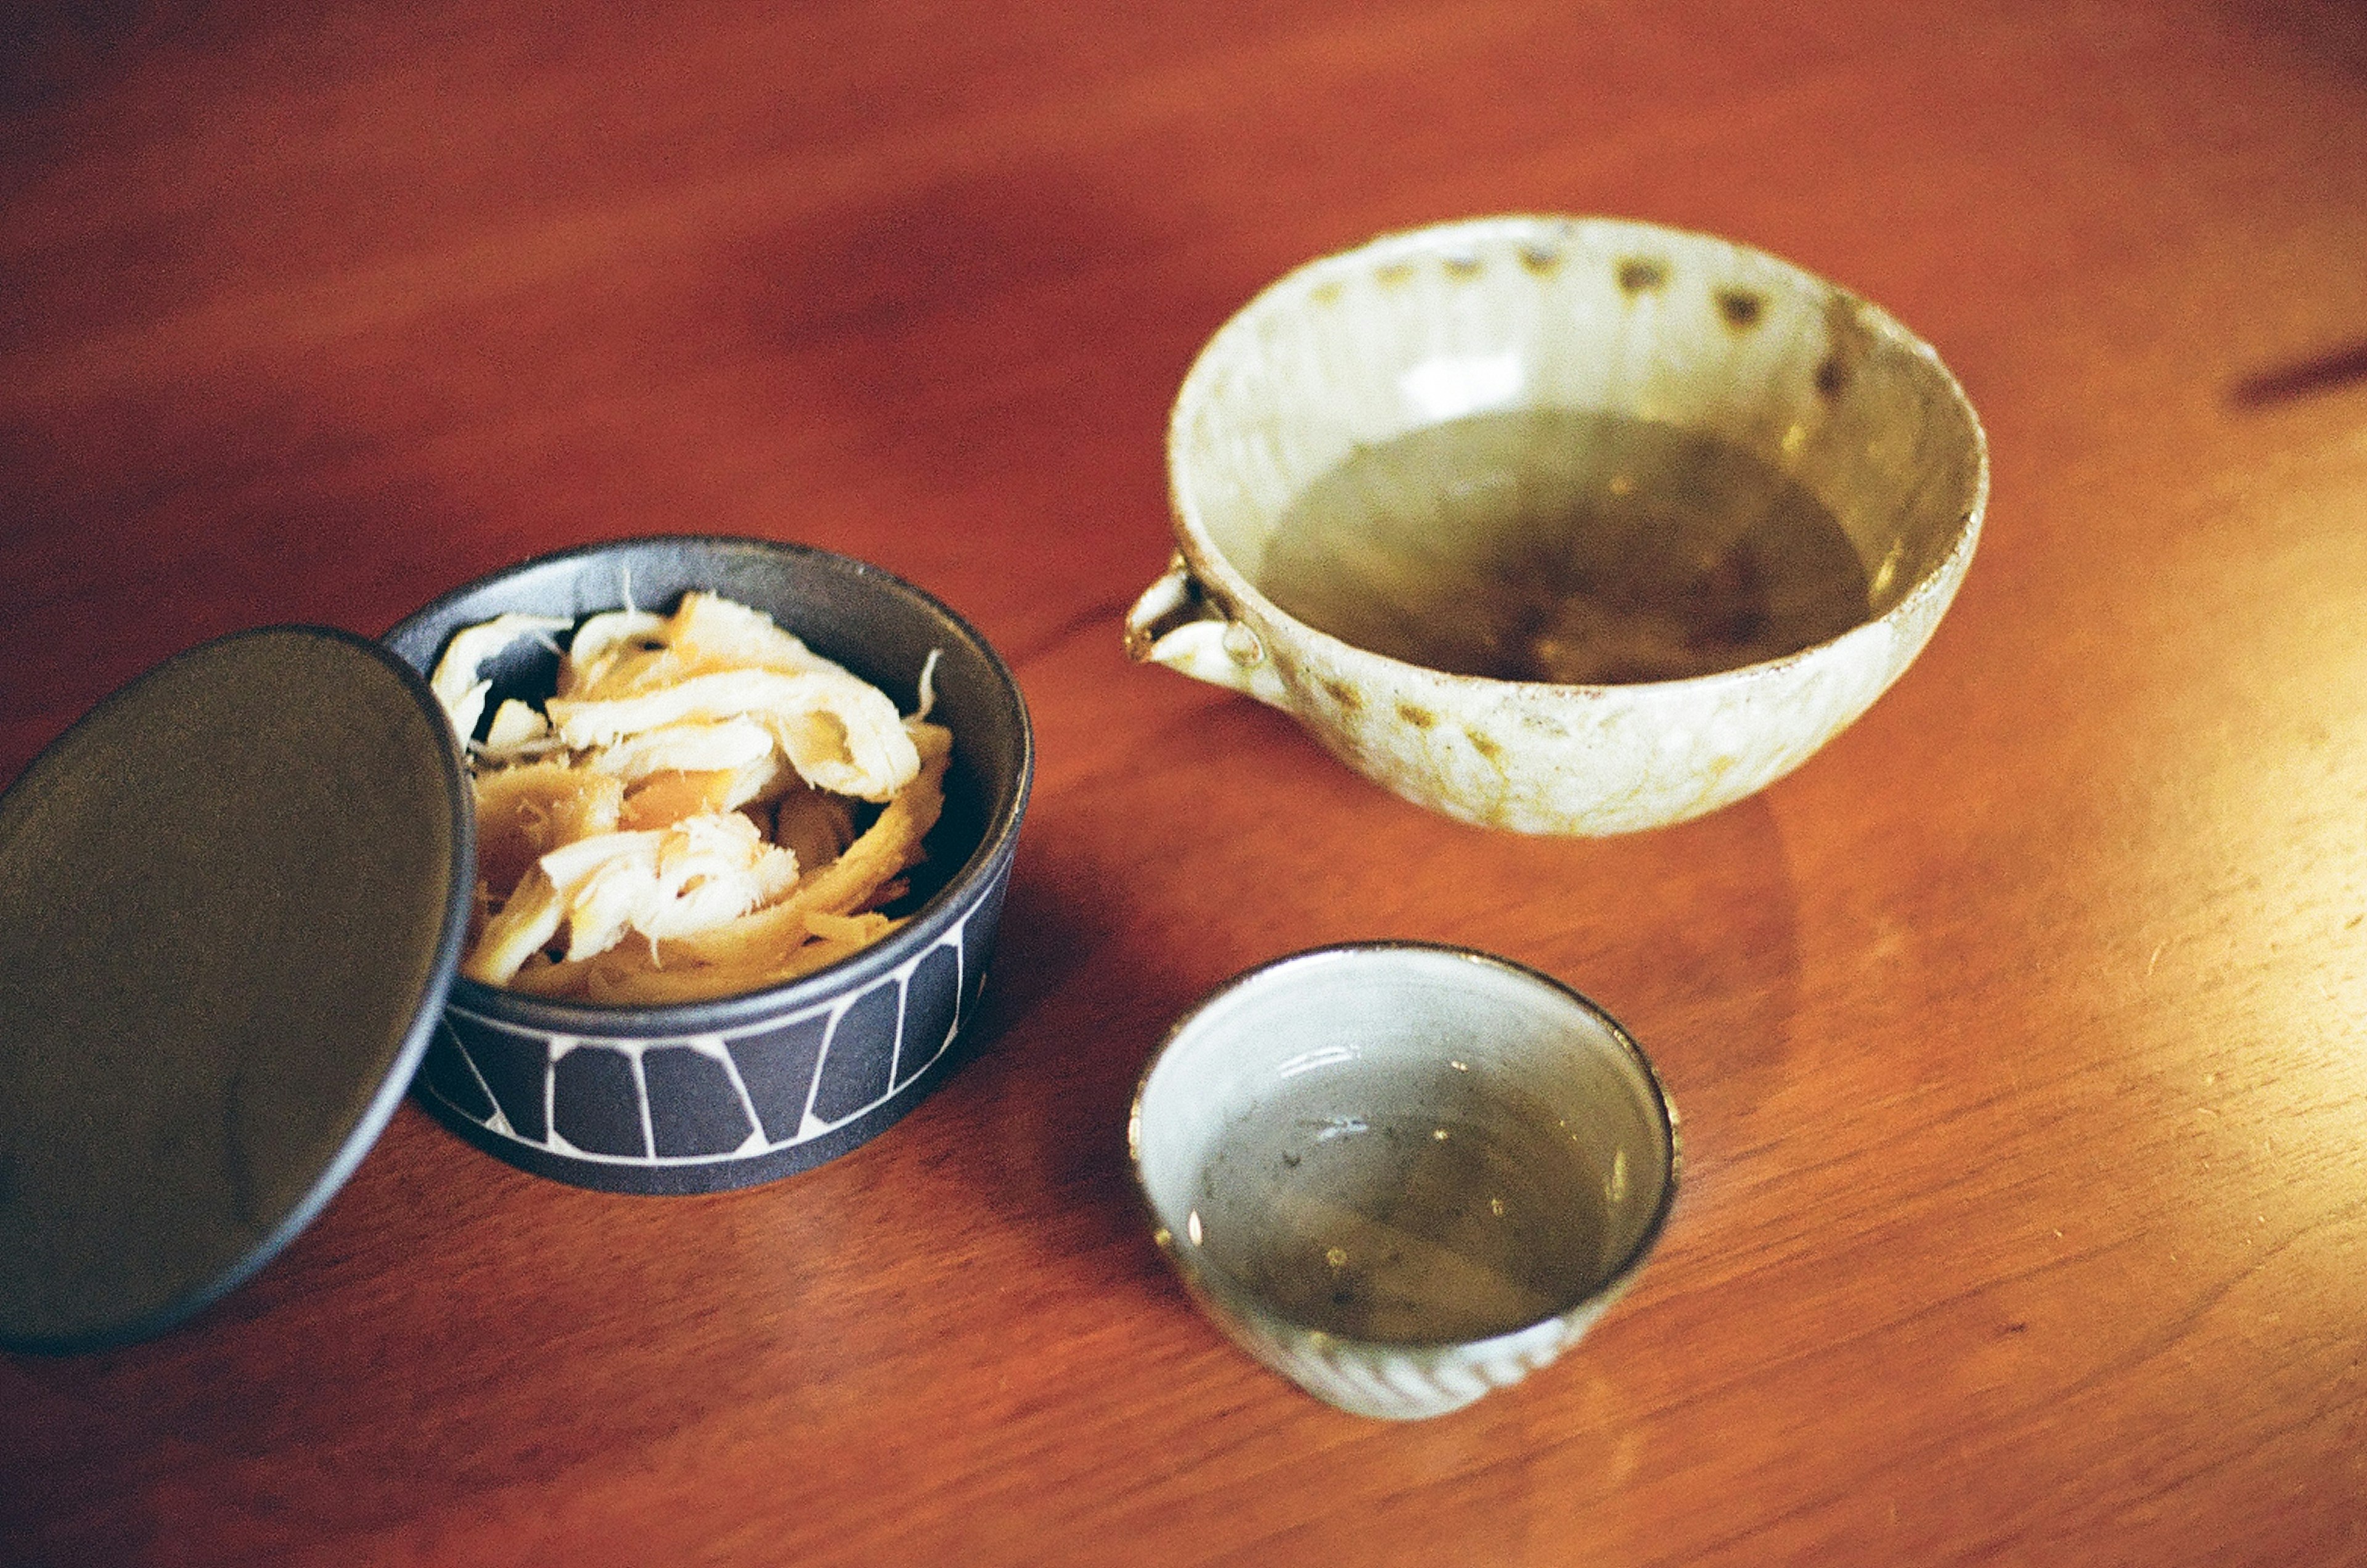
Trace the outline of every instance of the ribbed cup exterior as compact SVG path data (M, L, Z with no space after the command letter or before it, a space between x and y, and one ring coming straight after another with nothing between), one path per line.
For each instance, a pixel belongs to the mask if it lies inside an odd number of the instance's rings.
M1331 1405L1355 1415L1387 1420L1416 1420L1444 1415L1467 1405L1491 1391L1509 1387L1550 1364L1583 1336L1611 1303L1611 1294L1591 1299L1569 1313L1494 1338L1466 1344L1437 1346L1398 1346L1346 1339L1220 1307L1214 1314L1234 1341L1271 1369Z

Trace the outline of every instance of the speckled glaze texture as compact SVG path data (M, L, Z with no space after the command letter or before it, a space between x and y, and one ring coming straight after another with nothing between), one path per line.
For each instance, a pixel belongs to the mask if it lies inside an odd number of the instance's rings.
M1501 216L1393 235L1300 268L1266 289L1213 337L1185 378L1170 422L1169 457L1177 556L1127 617L1127 652L1284 708L1351 766L1409 799L1461 819L1524 832L1599 835L1648 829L1702 815L1757 791L1799 765L1871 705L1927 644L1971 564L1987 500L1988 458L1977 416L1934 352L1881 310L1773 256L1712 237L1618 220ZM1254 586L1276 521L1298 493L1357 449L1449 418L1526 407L1613 412L1702 430L1783 468L1832 510L1864 562L1873 592L1866 621L1788 658L1687 680L1602 687L1510 682L1437 672L1353 647L1285 615Z
M1484 953L1412 942L1366 942L1316 949L1275 960L1235 978L1179 1021L1146 1068L1128 1121L1129 1158L1153 1238L1195 1299L1227 1336L1261 1363L1334 1407L1376 1419L1411 1420L1449 1413L1546 1367L1577 1342L1635 1280L1672 1212L1683 1164L1676 1111L1642 1050L1605 1012L1550 977ZM1551 1111L1588 1153L1599 1193L1563 1192L1560 1201L1599 1206L1605 1217L1599 1269L1537 1319L1481 1338L1418 1343L1346 1337L1293 1317L1226 1269L1209 1212L1266 1213L1239 1197L1278 1174L1232 1158L1260 1102L1318 1074L1339 1075L1342 1107L1391 1098L1407 1087L1426 1105L1444 1068L1494 1082Z

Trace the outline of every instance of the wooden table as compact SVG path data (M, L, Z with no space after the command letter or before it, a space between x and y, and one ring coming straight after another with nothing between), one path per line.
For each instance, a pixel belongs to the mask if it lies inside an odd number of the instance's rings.
M403 8L34 5L0 44L0 777L132 673L212 634L283 620L379 630L440 591L542 548L645 531L726 531L810 541L875 560L952 602L1006 653L1032 703L1042 758L978 1057L906 1122L842 1162L767 1188L701 1200L608 1198L518 1174L406 1107L327 1213L247 1289L160 1341L81 1359L0 1358L0 1560L14 1562L2338 1563L2367 1558L2367 14L2337 0L1777 5L1767 0L753 5L560 9L487 0ZM1985 416L1996 456L1991 522L1965 590L1922 660L1854 729L1765 794L1690 825L1609 841L1535 841L1451 825L1354 778L1276 713L1122 658L1120 615L1167 558L1161 422L1190 355L1228 312L1290 265L1388 228L1501 209L1622 212L1735 235L1879 299L1942 349ZM1226 976L1296 947L1371 935L1472 943L1548 970L1603 1002L1651 1050L1687 1119L1688 1185L1641 1284L1574 1355L1515 1390L1410 1427L1339 1416L1253 1367L1192 1309L1136 1224L1121 1151L1126 1100L1164 1025Z

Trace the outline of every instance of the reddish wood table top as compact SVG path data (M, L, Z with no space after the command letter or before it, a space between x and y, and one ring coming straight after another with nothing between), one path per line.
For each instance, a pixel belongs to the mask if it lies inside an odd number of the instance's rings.
M1042 756L979 1057L888 1136L813 1174L707 1200L607 1198L514 1172L407 1106L326 1213L248 1288L162 1340L94 1357L0 1359L0 1560L13 1562L1818 1562L2337 1563L2367 1558L2367 17L2337 0L1781 5L1737 0L957 6L714 4L561 12L501 0L401 8L34 5L0 52L0 777L133 672L211 634L281 620L379 630L447 588L542 548L644 531L728 531L811 541L875 560L949 600L1004 650L1032 703ZM1122 658L1121 612L1166 560L1162 417L1194 350L1231 310L1291 264L1395 226L1503 209L1618 212L1732 234L1876 299L1942 349L1988 423L1996 491L1979 560L1933 646L1862 723L1769 792L1690 825L1610 841L1535 841L1451 825L1363 783L1272 711ZM1404 1427L1336 1415L1253 1367L1195 1313L1136 1225L1121 1156L1126 1098L1165 1024L1224 976L1286 950L1365 935L1471 943L1548 970L1604 1003L1648 1045L1687 1118L1689 1184L1637 1290L1556 1368L1454 1416Z

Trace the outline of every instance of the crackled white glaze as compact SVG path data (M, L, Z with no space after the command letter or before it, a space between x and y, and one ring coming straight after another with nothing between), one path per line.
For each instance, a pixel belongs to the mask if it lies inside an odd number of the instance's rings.
M1169 457L1178 555L1128 615L1128 652L1289 711L1342 761L1407 798L1462 819L1534 833L1610 834L1678 822L1742 798L1791 771L1866 710L1923 649L1970 566L1988 495L1987 445L1973 409L1934 353L1884 312L1772 256L1711 237L1615 220L1500 217L1398 234L1306 265L1270 287L1215 335L1185 378L1170 423ZM1784 468L1831 509L1859 550L1874 589L1870 617L1849 632L1784 659L1689 680L1602 687L1509 682L1438 672L1358 649L1288 617L1253 586L1276 522L1301 491L1355 449L1450 417L1528 406L1609 412L1699 428Z

